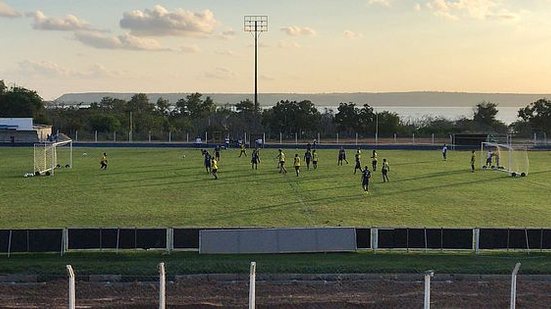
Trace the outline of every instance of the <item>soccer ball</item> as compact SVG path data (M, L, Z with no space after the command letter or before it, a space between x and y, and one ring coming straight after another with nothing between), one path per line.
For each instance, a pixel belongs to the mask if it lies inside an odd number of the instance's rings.
M87 153L86 152L81 155L83 156L87 156Z
M182 158L186 158L186 157L185 153Z

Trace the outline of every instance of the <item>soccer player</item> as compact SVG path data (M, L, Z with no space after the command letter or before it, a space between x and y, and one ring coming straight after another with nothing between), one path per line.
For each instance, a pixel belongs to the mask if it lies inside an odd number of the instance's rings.
M295 169L296 175L298 177L300 172L300 168L301 162L300 162L301 160L298 154L299 153L295 154L294 160L293 164Z
M309 170L312 157L312 154L310 150L308 148L304 155L304 159L306 163L307 169L308 170Z
M211 173L211 163L212 157L208 151L204 150L203 149L204 160L204 164L207 174Z
M360 172L362 171L361 164L361 152L359 148L358 149L355 155L355 159L354 176L359 168Z
M486 166L487 168L492 166L492 164L493 152L490 150L488 150L486 162Z
M376 171L378 162L378 155L376 151L377 150L373 150L371 158L372 158L372 163L373 171Z
M344 164L341 162L345 161L348 165L348 161L346 159L346 153L344 147L341 146L340 150L339 148L338 159L338 165L342 166Z
M278 159L278 161L279 173L283 173L286 174L287 172L286 168L285 167L285 155L281 148L280 150L279 148L279 152L276 158Z
M240 158L243 154L246 157L247 156L245 144L243 141L240 145L240 152L239 156Z
M314 170L317 169L319 156L318 157L318 153L317 153L315 148L312 152L312 162Z
M447 154L448 148L446 144L444 144L442 148L442 152L443 160L447 160Z
M366 165L364 169L362 172L362 187L367 194L369 191L369 180L371 177L371 173Z
M259 150L257 147L256 149L254 149L251 155L251 165L252 169L258 170L258 163L260 163Z
M475 150L472 150L470 162L471 164L471 172L474 173L475 171L475 160L476 162Z
M101 160L100 161L100 169L102 170L106 170L108 166L107 154L104 152Z
M217 161L220 161L220 156L221 148L218 144L214 149L215 157Z
M390 169L389 166L388 162L384 157L383 159L382 167L381 171L382 171L383 182L389 182L389 180L388 173Z
M219 179L218 178L217 174L218 170L218 161L214 158L211 159L212 170L211 168L212 175L213 175L215 180Z

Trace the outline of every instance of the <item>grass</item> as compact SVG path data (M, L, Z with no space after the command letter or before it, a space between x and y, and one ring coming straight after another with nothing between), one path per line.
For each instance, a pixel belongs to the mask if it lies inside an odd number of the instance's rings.
M521 253L497 253L478 255L467 253L375 253L369 252L349 253L257 255L200 255L194 252L177 252L169 255L159 252L127 252L118 254L112 253L87 252L71 253L62 257L52 254L18 254L9 259L3 259L0 265L0 274L33 274L46 277L65 275L65 265L71 264L79 276L95 274L112 274L139 277L156 276L158 263L165 262L168 275L219 273L248 273L250 261L256 261L258 273L421 273L430 269L437 273L464 274L509 274L517 262L522 262L522 274L551 274L551 255L547 253L533 253L529 255Z
M301 177L296 177L291 169L286 176L276 171L275 150L262 150L261 156L263 160L257 172L250 169L249 158L238 158L238 150L223 150L218 181L204 171L200 151L195 149L89 148L75 148L74 169L60 169L54 177L22 178L25 172L32 171L33 153L32 148L12 148L0 147L0 228L75 227L167 227L171 226L222 227L252 226L263 227L307 226L450 227L549 227L551 220L549 193L551 189L551 152L533 152L529 153L531 170L529 176L524 178L513 178L497 172L481 171L471 174L469 170L470 152L450 152L448 161L442 161L438 151L379 151L379 159L388 158L391 168L390 183L382 183L380 173L374 172L370 192L368 196L361 190L359 175L353 175L353 162L338 168L336 164L336 150L320 150L320 168L315 171L307 171L303 166ZM108 152L110 165L107 171L99 171L99 160L103 150ZM363 151L364 166L368 161L368 150ZM286 150L288 162L296 151ZM351 160L354 152L348 151Z

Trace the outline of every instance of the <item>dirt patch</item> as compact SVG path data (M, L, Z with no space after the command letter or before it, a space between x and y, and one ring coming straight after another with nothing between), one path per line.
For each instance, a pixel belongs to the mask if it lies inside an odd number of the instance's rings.
M263 281L256 283L256 300L257 308L279 308L283 309L306 308L421 308L423 304L423 281L379 279L381 280L306 281L271 282ZM244 281L187 280L179 282L167 282L167 305L171 308L245 308L248 302L248 283ZM434 308L500 308L509 307L510 285L508 280L496 279L494 280L463 280L433 281L431 287L431 303ZM158 306L158 286L155 282L103 283L78 281L76 286L77 308L150 308ZM67 280L59 280L44 283L26 284L0 284L0 308L67 308ZM543 281L523 280L519 277L518 286L518 307L547 307L551 302L551 282Z

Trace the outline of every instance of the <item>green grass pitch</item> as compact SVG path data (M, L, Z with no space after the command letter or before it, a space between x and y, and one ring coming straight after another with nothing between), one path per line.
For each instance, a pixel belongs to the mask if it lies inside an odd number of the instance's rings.
M319 169L307 171L303 165L300 177L296 177L289 163L296 152L303 156L304 150L286 150L289 174L281 176L276 169L276 150L261 150L261 163L257 172L250 169L250 157L238 158L238 150L223 150L218 180L214 180L202 167L202 157L199 149L131 148L74 148L74 169L59 169L54 177L23 178L24 173L32 171L33 159L33 148L0 148L0 228L77 227L238 227L341 226L416 227L549 227L551 223L551 152L529 152L531 173L525 178L513 178L499 172L477 170L474 174L470 173L470 152L451 151L447 161L443 161L439 151L379 151L379 159L388 158L391 168L390 183L382 183L380 171L373 173L369 196L363 192L360 185L360 174L353 175L353 150L347 152L350 164L340 167L336 165L337 150L321 150ZM109 168L106 172L99 169L99 161L104 150L109 154ZM363 151L363 166L369 163L369 148Z

